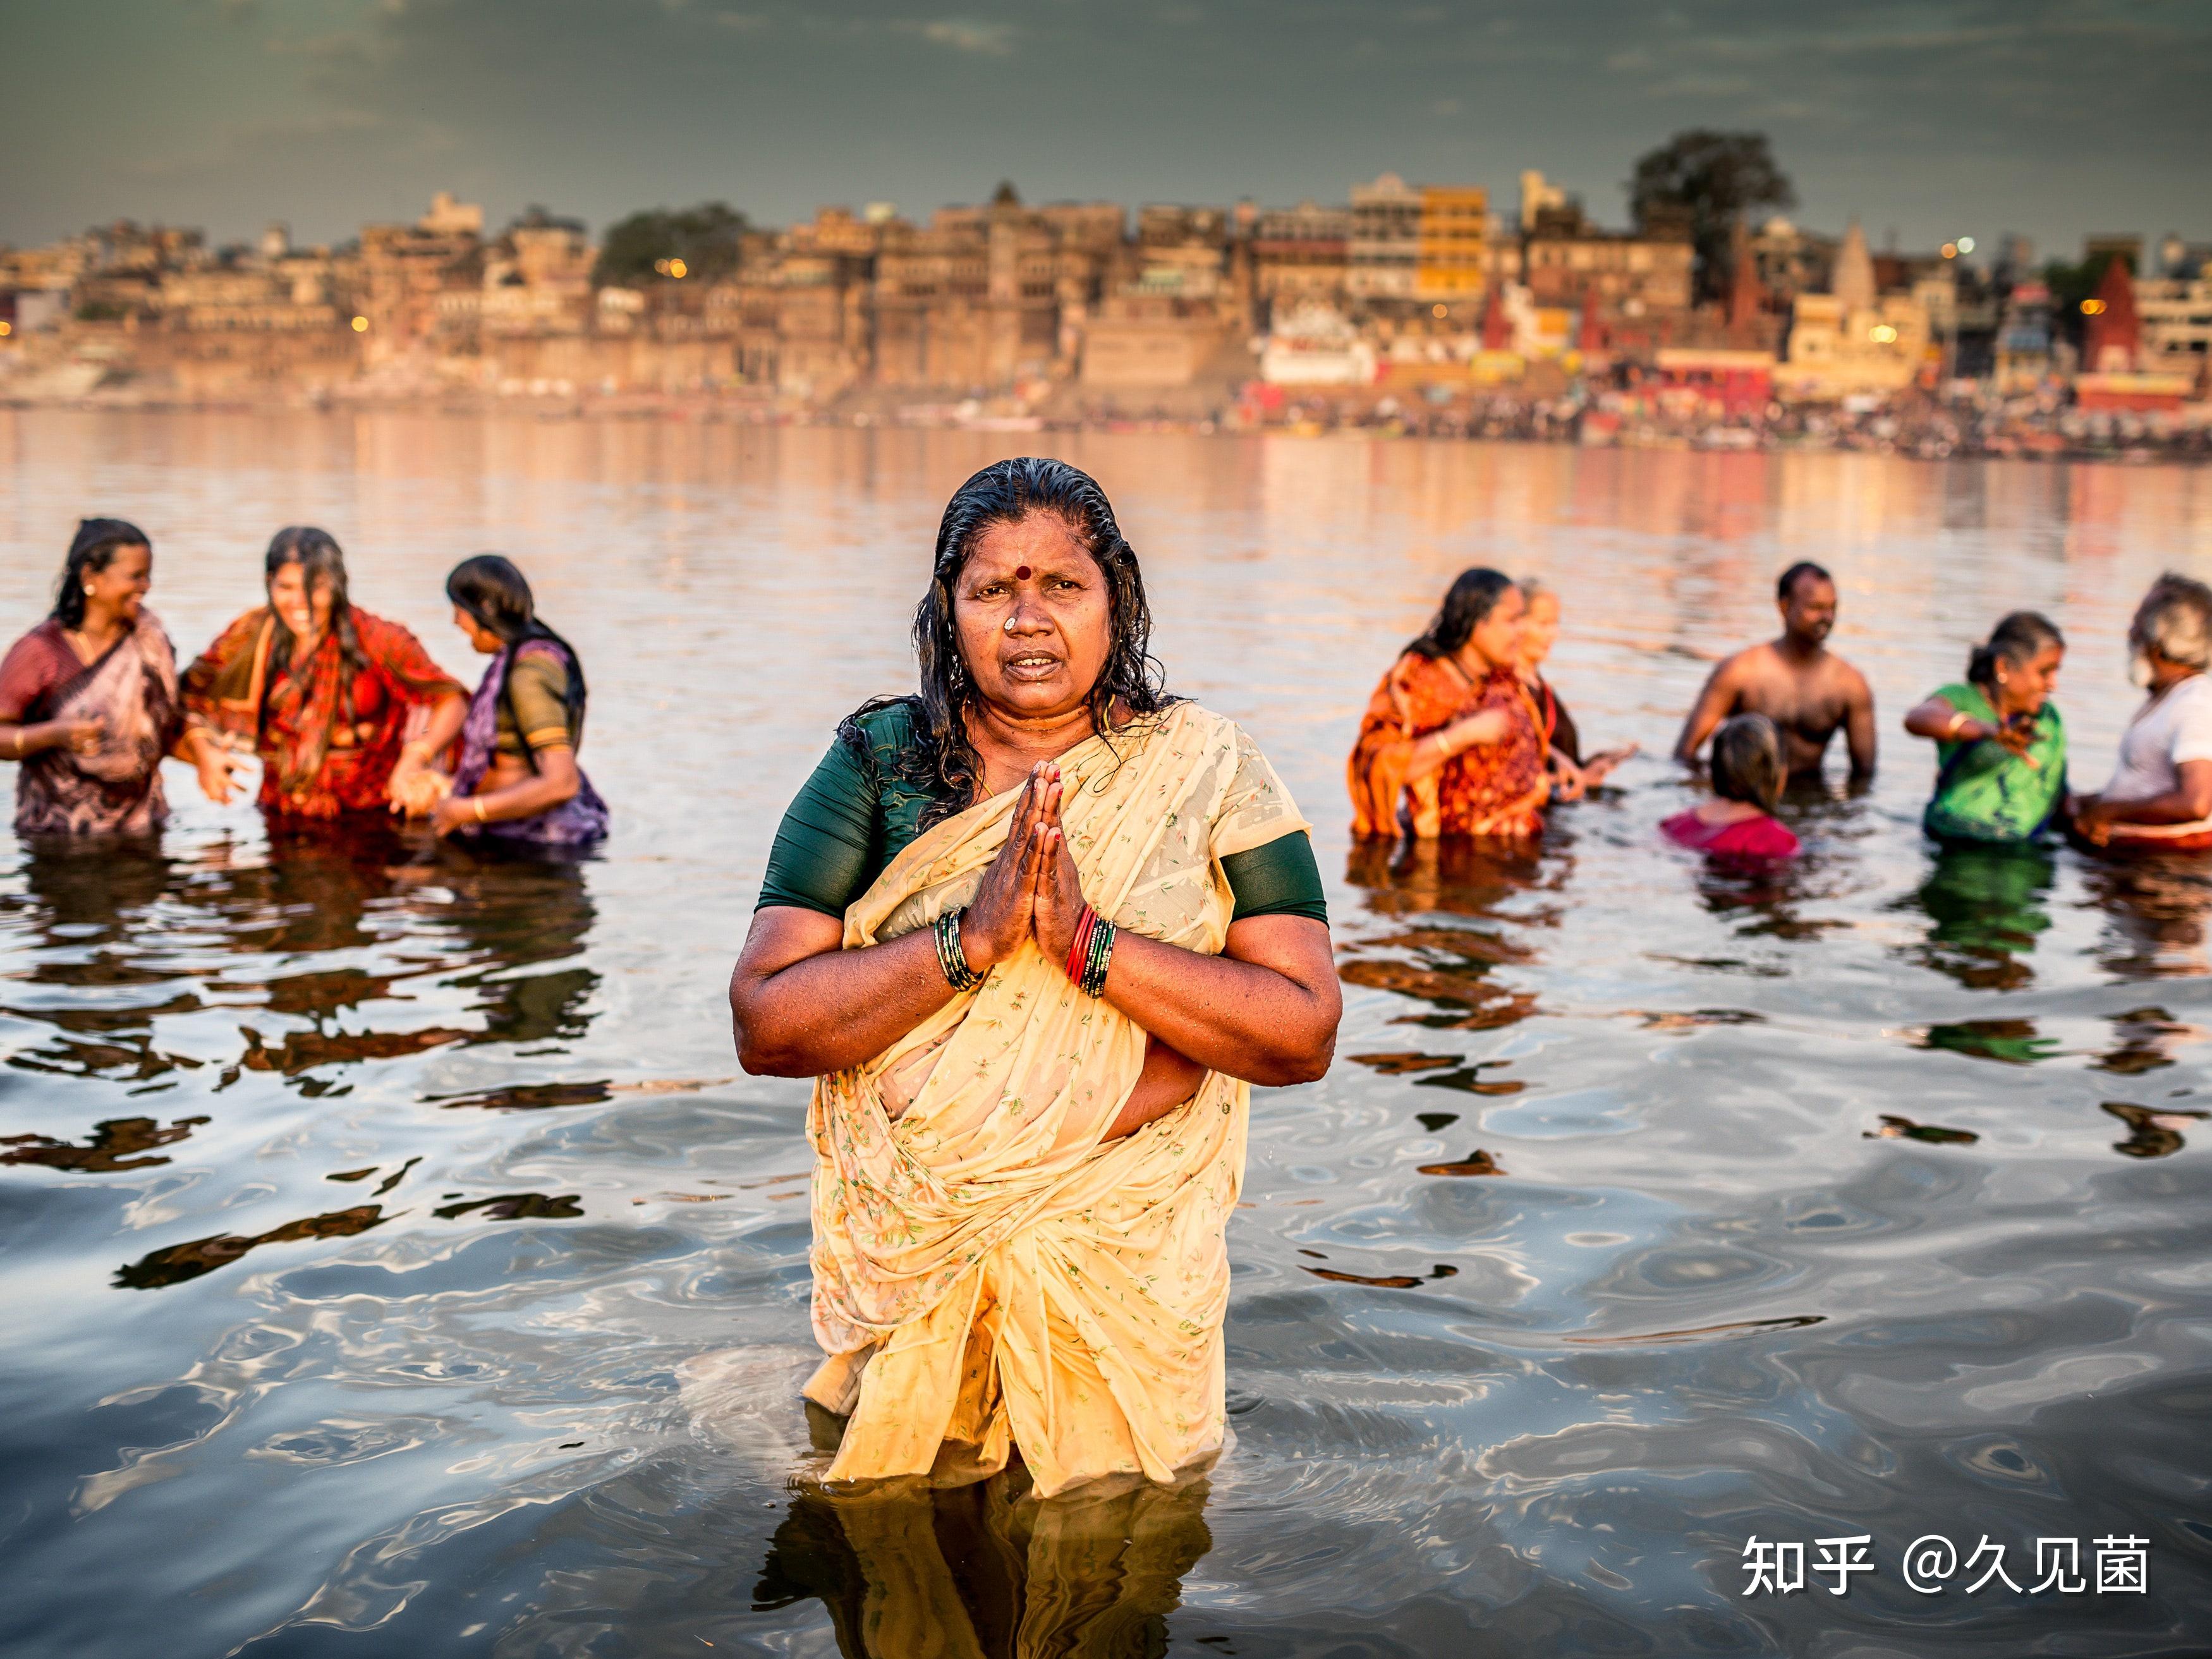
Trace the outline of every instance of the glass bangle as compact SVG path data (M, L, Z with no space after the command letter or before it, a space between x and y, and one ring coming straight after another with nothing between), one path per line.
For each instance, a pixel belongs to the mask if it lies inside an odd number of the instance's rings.
M975 972L968 963L960 939L960 924L965 908L944 912L932 926L941 972L956 993L966 993L982 984L984 976Z

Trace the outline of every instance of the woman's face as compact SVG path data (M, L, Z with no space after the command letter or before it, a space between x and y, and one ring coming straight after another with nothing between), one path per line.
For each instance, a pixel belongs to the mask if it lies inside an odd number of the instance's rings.
M2037 714L2055 693L2064 653L2062 646L2053 642L2045 647L2027 662L2020 665L1997 665L1999 712L2005 715Z
M301 638L319 637L329 627L333 605L333 586L328 575L318 575L310 588L303 566L296 562L285 563L268 580L270 604L295 636Z
M1481 656L1493 666L1510 665L1517 659L1526 613L1526 602L1517 588L1509 586L1502 592L1487 614L1473 629L1469 639Z
M1526 600L1520 638L1519 659L1530 669L1537 668L1546 660L1558 637L1560 623L1560 603L1556 594L1546 590Z
M125 623L135 623L151 585L152 557L149 547L143 544L131 544L114 549L105 568L83 574L88 613L95 609L104 610Z
M984 701L1007 714L1033 720L1068 714L1085 703L1104 668L1111 642L1110 606L1105 577L1074 532L1056 514L1033 513L1018 520L992 525L979 536L953 586L953 616L962 657Z
M503 642L499 636L483 626L471 613L459 605L454 605L453 611L453 623L467 638L474 650L482 654L495 654L501 648Z

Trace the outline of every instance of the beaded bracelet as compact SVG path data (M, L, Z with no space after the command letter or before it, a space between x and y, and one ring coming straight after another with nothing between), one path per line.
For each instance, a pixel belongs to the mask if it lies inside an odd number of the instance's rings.
M941 971L956 993L966 993L982 984L984 976L975 972L968 963L960 939L960 924L965 908L942 913L933 925L933 933Z
M1093 998L1103 996L1112 953L1118 930L1114 923L1103 918L1097 918L1089 935L1083 974L1078 982L1084 994Z

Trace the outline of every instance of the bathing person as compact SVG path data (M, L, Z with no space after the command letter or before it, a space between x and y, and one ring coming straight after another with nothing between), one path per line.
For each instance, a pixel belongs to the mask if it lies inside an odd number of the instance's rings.
M848 719L782 822L729 994L739 1057L749 1073L817 1078L807 1125L814 1155L811 1320L826 1358L805 1393L849 1421L828 1478L988 1475L1018 1449L1042 1495L1115 1472L1162 1480L1219 1449L1224 1431L1224 1231L1242 1183L1250 1085L1305 1082L1327 1069L1341 1006L1308 828L1265 757L1233 722L1164 693L1139 566L1097 483L1060 460L1002 460L963 483L946 507L915 626L921 694L869 702Z
M1791 775L1819 774L1827 746L1838 729L1844 731L1854 782L1869 779L1875 766L1876 739L1871 691L1860 672L1825 647L1837 615L1837 592L1830 574L1816 564L1800 562L1784 573L1778 584L1778 602L1784 629L1777 640L1738 652L1714 669L1686 721L1674 750L1677 760L1693 764L1702 745L1723 720L1740 712L1767 714L1781 733L1788 771Z
M185 703L194 722L251 742L264 763L258 805L274 817L313 820L392 808L420 817L434 807L442 786L428 763L448 747L459 729L467 702L461 686L433 662L409 629L349 605L343 554L335 540L318 527L291 526L276 532L264 564L267 603L238 617L187 670L184 678ZM424 720L420 736L405 738L410 715Z
M1556 641L1560 628L1561 604L1557 592L1536 578L1522 578L1517 584L1525 603L1516 667L1540 712L1540 721L1548 747L1548 764L1560 799L1576 799L1602 781L1618 765L1638 751L1634 744L1602 751L1584 760L1578 730L1567 708L1544 676L1542 667Z
M1772 817L1785 779L1780 735L1771 719L1761 714L1733 715L1714 734L1709 778L1715 795L1697 807L1662 822L1662 831L1677 844L1711 854L1740 859L1777 860L1795 855L1801 845L1795 834Z
M1939 767L1934 793L1923 815L1923 828L1937 839L2014 844L2038 838L2058 814L2066 793L2067 738L2061 713L2051 698L2064 655L2064 640L2057 627L2037 612L2018 611L2003 617L1985 643L1972 652L1965 682L1943 686L1906 714L1906 732L1937 743Z
M152 581L152 553L147 535L125 520L101 518L82 520L65 558L52 613L13 645L0 665L0 757L20 761L15 827L20 834L139 834L158 830L167 816L159 762L171 753L194 764L209 799L227 801L231 786L228 756L208 734L185 727L173 646L158 619L143 606Z
M447 794L431 815L437 833L555 845L576 845L605 836L609 811L577 764L587 697L583 672L573 647L537 617L531 588L520 569L502 556L485 553L462 562L447 579L456 624L476 651L493 658L461 723L461 754Z
M1526 600L1510 578L1493 569L1474 567L1457 577L1425 632L1408 644L1381 679L1365 711L1347 769L1355 837L1467 836L1528 839L1540 836L1550 788L1543 720L1518 670Z
M2212 587L2171 572L2152 584L2130 624L2131 678L2149 694L2122 736L2118 768L2102 793L2075 799L2075 832L2093 845L2143 849L2212 850L2212 683L2205 672L2212 664Z

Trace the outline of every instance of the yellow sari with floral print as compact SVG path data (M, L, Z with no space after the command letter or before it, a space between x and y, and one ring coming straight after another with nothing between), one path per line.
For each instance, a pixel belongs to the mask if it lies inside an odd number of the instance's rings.
M1224 1233L1243 1182L1250 1085L1210 1073L1189 1101L1128 1136L1101 1140L1139 1079L1148 1038L1133 1019L1076 988L1032 941L872 1061L818 1079L811 1101L813 1332L828 1357L805 1387L809 1399L849 1419L830 1480L908 1475L974 1480L1001 1468L1016 1446L1043 1496L1109 1474L1140 1474L1157 1481L1220 1449L1224 1430L1223 1326L1230 1280ZM1220 860L1308 827L1265 758L1236 724L1187 702L1066 752L1062 819L1086 899L1121 928L1208 955L1222 950L1234 905ZM843 945L854 949L907 934L970 901L1007 833L1019 790L981 803L921 835L847 912Z

